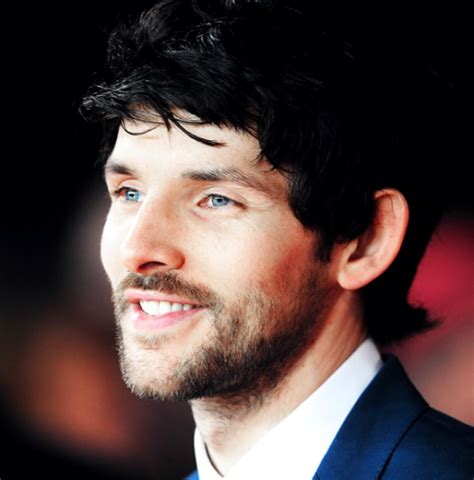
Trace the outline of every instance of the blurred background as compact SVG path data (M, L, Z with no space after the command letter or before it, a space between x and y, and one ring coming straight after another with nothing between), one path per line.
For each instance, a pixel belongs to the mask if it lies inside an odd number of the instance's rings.
M99 261L99 238L108 203L102 183L100 166L95 164L100 132L96 126L85 124L76 112L78 104L95 73L104 64L107 32L112 25L153 2L136 1L130 6L118 2L85 0L54 7L50 4L6 6L3 21L13 29L3 29L3 128L2 143L4 175L0 246L0 477L4 480L32 478L32 474L49 478L128 479L179 479L194 468L192 445L193 424L187 404L169 404L137 399L122 384L117 360L109 288ZM412 302L425 304L433 314L443 320L440 327L393 350L401 358L411 378L434 407L474 425L474 348L474 209L472 178L468 173L472 155L467 124L462 122L444 177L448 209L424 257L411 291ZM462 16L451 7L456 16L437 15L440 29L434 37L438 63L450 76L459 119L463 116L466 82L465 32L458 20Z

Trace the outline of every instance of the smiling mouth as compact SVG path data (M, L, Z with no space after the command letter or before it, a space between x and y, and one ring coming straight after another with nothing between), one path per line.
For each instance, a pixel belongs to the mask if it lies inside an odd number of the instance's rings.
M138 302L138 304L141 310L148 315L153 316L159 316L166 315L172 313L192 310L193 309L199 309L203 308L202 306L164 301L158 301L142 300Z
M177 325L193 318L202 311L206 310L204 306L163 301L149 300L140 300L136 302L132 302L132 308L131 325L133 329L142 333L147 331L152 332Z

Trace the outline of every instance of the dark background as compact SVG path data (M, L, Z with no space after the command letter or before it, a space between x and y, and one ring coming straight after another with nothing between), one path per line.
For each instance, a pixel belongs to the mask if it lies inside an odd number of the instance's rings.
M51 478L161 478L178 479L193 469L192 442L193 425L186 405L169 405L135 399L122 385L117 363L108 288L98 260L99 231L107 210L100 169L95 163L100 132L97 126L86 125L77 113L78 102L105 60L106 36L111 26L153 2L93 2L89 0L55 5L42 3L9 5L3 9L2 48L2 185L0 256L0 468L1 480L31 478L32 473ZM467 95L467 72L471 59L466 22L468 15L452 2L435 6L413 1L407 13L420 21L420 34L436 53L432 61L448 78L454 108L451 112L458 134L453 140L452 155L446 159L440 187L446 194L448 210L439 234L431 246L414 287L414 294L446 319L442 328L397 350L417 385L434 405L466 421L473 423L472 354L468 345L472 343L474 256L471 249L474 242L472 176L468 173L473 159ZM426 181L432 181L431 171L426 171Z
M100 134L98 126L86 125L76 110L94 74L104 64L107 33L114 24L146 6L147 2L86 1L57 4L40 2L7 6L2 13L3 131L2 139L3 193L0 248L0 474L1 480L40 478L122 479L181 478L195 468L192 447L193 425L187 404L170 405L136 399L122 384L115 348L114 325L106 280L99 263L99 238L107 204L99 166L95 162Z

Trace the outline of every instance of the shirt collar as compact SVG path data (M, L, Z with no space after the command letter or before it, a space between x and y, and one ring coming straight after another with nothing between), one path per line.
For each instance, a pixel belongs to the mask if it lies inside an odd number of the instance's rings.
M328 449L342 424L359 397L381 368L383 364L381 357L372 339L366 339L338 369L315 391L284 419L269 431L222 477L215 469L209 459L206 448L198 429L196 429L194 438L196 462L200 480L236 480L244 478L269 478L280 480L291 478L295 480L308 480L312 479Z

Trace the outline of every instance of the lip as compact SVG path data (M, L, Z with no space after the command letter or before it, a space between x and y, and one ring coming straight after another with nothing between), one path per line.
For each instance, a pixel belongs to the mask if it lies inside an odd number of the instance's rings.
M132 305L132 309L131 322L134 329L142 331L154 331L170 327L189 320L198 313L206 310L205 307L198 307L185 311L172 312L161 315L150 315L143 311L138 303Z
M194 301L175 295L169 295L154 291L148 291L137 289L127 289L124 293L125 298L131 303L137 304L141 301L164 301L172 303L188 304L195 306L201 306Z
M131 303L131 322L132 326L135 330L146 331L154 331L172 326L184 322L192 317L206 308L189 299L175 295L169 295L154 291L148 291L137 289L127 289L124 293L125 298ZM161 315L150 315L143 311L140 305L140 301L164 301L172 303L188 304L193 306L191 310L172 312Z

